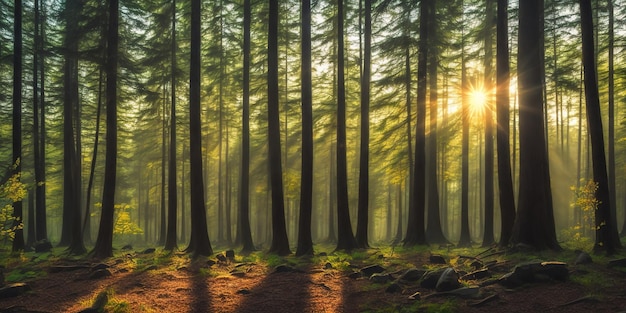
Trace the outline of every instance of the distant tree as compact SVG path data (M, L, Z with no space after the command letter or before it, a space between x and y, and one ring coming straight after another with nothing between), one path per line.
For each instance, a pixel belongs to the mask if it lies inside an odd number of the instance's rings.
M270 0L269 5L268 50L268 126L269 152L272 204L272 240L270 252L280 255L287 255L291 253L286 230L284 200L282 176L282 169L280 135L279 102L278 69L278 35L279 11L278 0Z
M496 100L497 128L496 135L499 197L501 214L501 223L500 246L505 246L509 244L512 229L515 217L515 206L511 170L510 155L509 132L509 87L510 79L508 41L508 0L498 0L497 9L497 41L496 72L497 79L496 86Z
M239 210L237 233L237 242L243 245L242 252L247 253L255 250L250 227L250 201L249 197L250 181L250 43L251 11L251 0L244 0L244 26L243 33L244 37L243 48L243 94L242 117L242 137L240 181Z
M489 92L486 100L484 113L485 125L485 131L484 135L485 141L484 174L485 180L484 193L485 201L484 206L485 218L482 246L485 247L490 246L495 242L494 235L494 168L493 164L494 160L493 133L492 100L491 93ZM486 91L491 91L493 82L493 42L492 37L495 18L494 13L494 5L493 0L486 0L486 5L485 10L486 14L485 19L485 38L484 42L485 56L484 60L485 72L484 78Z
M313 131L312 96L311 52L311 5L310 0L301 0L301 31L302 35L301 52L301 77L302 85L301 89L302 113L302 153L300 207L298 234L298 244L296 252L297 256L314 254L311 230L312 201L313 185Z
M460 238L458 244L459 247L468 247L472 245L469 227L469 105L467 97L468 84L467 77L467 71L465 57L465 35L462 33L461 56L461 89L463 93L461 100L462 138L461 167L461 223Z
M428 243L435 244L441 244L448 243L448 241L443 233L441 222L440 201L438 183L437 171L439 167L437 143L438 96L437 79L439 63L438 52L437 31L438 27L436 1L428 1L429 5L428 12L429 22L428 29L429 33L428 56L428 63L427 67L429 87L429 132L427 140L428 148L428 165L426 166L428 187L427 208L427 216L426 239Z
M44 121L45 119L43 101L43 87L44 83L43 64L43 30L44 26L41 22L41 17L40 0L34 0L34 40L33 63L33 141L34 164L35 176L34 210L33 215L29 214L29 218L33 220L35 241L43 240L47 240L47 232L45 190L45 161L44 157L45 143L42 132Z
M202 174L202 149L201 136L200 113L201 88L200 72L201 56L200 52L201 44L201 0L191 0L191 44L190 67L190 95L189 99L190 103L189 113L190 121L189 127L190 147L190 175L191 209L191 236L189 244L186 251L196 256L210 256L213 252L208 235L206 217L206 209L204 195L204 184Z
M81 189L80 180L81 172L78 157L78 142L75 136L75 125L79 124L79 120L74 120L79 106L78 61L78 40L79 26L77 17L81 11L81 5L79 1L66 1L65 14L66 25L64 42L65 54L64 72L63 141L64 150L63 157L64 182L63 213L63 225L60 245L67 245L70 252L74 254L81 254L86 252L83 241L81 219Z
M550 183L550 177L543 115L544 103L542 92L542 70L541 66L543 59L543 0L527 0L519 3L518 81L519 103L520 109L519 118L520 163L519 186L519 205L511 239L512 244L522 243L530 245L538 249L561 249L556 239Z
M417 120L415 144L415 164L411 175L414 177L410 192L407 230L404 242L405 246L417 245L426 243L424 222L425 216L425 175L426 171L425 164L425 131L426 109L427 75L428 45L429 23L430 19L429 12L429 1L420 1L420 8L419 37L417 80Z
M590 0L580 0L580 5L582 40L582 53L584 69L584 79L586 108L588 127L591 139L591 143L593 166L593 180L599 185L594 194L599 204L595 210L595 223L596 235L594 249L595 252L604 251L609 255L614 254L618 243L614 242L613 231L617 232L614 222L611 218L611 202L609 188L609 182L607 172L604 140L598 88L597 81L597 74L595 62L594 41L593 31L594 31L592 8Z
M616 244L616 248L622 248L617 227L616 175L615 144L615 66L614 62L615 38L615 25L614 0L607 0L609 30L608 39L608 151L607 163L609 191L611 207L611 219L613 226L611 231L612 241Z
M370 122L369 119L370 95L371 65L371 44L372 30L371 19L372 15L371 0L364 0L364 55L361 82L361 107L360 144L359 181L358 208L356 235L355 238L359 248L369 248L368 232L369 220L369 163Z
M18 180L21 180L22 137L22 75L22 56L22 50L23 46L22 39L22 0L14 0L14 28L13 63L13 126L12 133L13 139L12 146L13 158L12 156L13 174L17 176ZM24 240L23 229L15 226L22 222L23 215L22 210L22 200L13 202L13 227L15 229L15 237L13 238L12 249L13 253L24 249Z
M338 51L337 66L337 149L336 153L337 171L337 210L338 236L336 250L351 250L356 248L357 244L352 231L349 208L348 191L346 149L346 93L345 86L344 33L344 4L343 0L338 0L337 5L337 47Z
M172 0L172 8L171 51L171 94L170 117L170 138L168 188L168 210L167 231L164 248L167 250L173 250L177 248L177 207L178 203L177 188L177 174L176 165L177 159L176 155L177 151L176 136L176 89L177 85L176 78L177 61L176 56L177 51L176 32L176 0Z
M101 216L98 234L93 253L96 258L106 258L112 256L112 245L114 221L115 192L116 182L117 160L117 89L118 75L117 70L118 64L119 30L119 0L110 0L108 7L108 24L106 54L106 64L105 68L107 80L106 81L106 148L104 182L102 200Z

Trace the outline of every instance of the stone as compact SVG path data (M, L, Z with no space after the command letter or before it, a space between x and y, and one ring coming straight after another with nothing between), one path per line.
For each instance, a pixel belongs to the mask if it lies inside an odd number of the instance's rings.
M0 299L8 298L12 297L16 297L25 293L31 290L31 287L25 283L12 283L14 284L9 284L1 288L0 289Z
M385 271L385 270L382 266L378 265L372 265L361 268L360 271L364 277L369 277L373 274L377 273L381 273Z
M439 279L443 272L444 272L445 268L440 268L440 269L429 271L424 274L420 283L420 287L431 289L435 289L436 286Z
M360 272L353 272L347 276L352 279L357 279L363 276L362 275Z
M226 250L225 253L226 258L230 259L231 261L234 260L235 256L235 254L234 250Z
M90 271L95 271L103 269L107 269L111 267L110 266L104 263L99 263L91 267Z
M394 283L390 284L385 290L386 293L397 293L402 291L402 289L398 284Z
M222 254L217 254L216 257L218 261L219 262L223 262L223 263L227 262L227 258Z
M430 255L429 260L431 264L447 264L447 262L443 256L439 255Z
M329 262L328 262L324 265L324 269L333 269L333 265Z
M550 261L552 262L542 262L540 269L536 270L535 275L545 275L552 279L562 281L566 281L569 277L569 271L566 263L562 262Z
M387 283L388 282L392 280L391 275L389 274L377 273L373 273L369 278L370 281L374 283L381 284Z
M577 256L574 263L576 265L581 265L594 263L593 262L592 258L588 253L584 252L580 252Z
M626 258L621 258L623 259L619 259L611 260L608 262L608 265L609 267L613 267L617 266L618 267L626 267Z
M36 242L34 246L35 253L39 253L50 252L52 249L53 248L51 243L47 240L43 240Z
M99 269L101 270L97 270L91 273L88 278L91 279L98 279L106 277L112 276L111 272L107 269Z
M479 296L480 294L480 288L476 286L472 286L470 287L462 287L452 290L448 292L450 295L460 296L458 297L467 298L475 298Z
M436 291L441 292L453 290L461 287L459 280L459 275L454 269L450 267L445 269L439 278L436 284L435 289Z
M131 250L133 249L132 245L128 244L126 245L124 245L121 249L121 250L126 251Z
M413 268L406 270L399 278L400 280L405 281L417 281L423 277L426 272L426 270L419 269L415 268Z
M279 265L275 267L274 272L275 273L281 273L290 272L294 272L294 268L287 265Z
M142 254L150 254L155 253L156 249L155 251L155 248L149 248L145 249L145 250L140 253Z
M209 259L208 261L207 259L207 263L206 261L208 267L210 267L216 264L216 261Z

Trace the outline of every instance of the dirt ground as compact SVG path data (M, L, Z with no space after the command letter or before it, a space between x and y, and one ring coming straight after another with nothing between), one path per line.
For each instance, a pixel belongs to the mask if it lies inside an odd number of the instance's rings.
M350 278L346 270L331 268L326 264L314 263L298 267L294 271L278 272L265 262L222 262L209 266L205 260L188 263L170 261L153 264L144 268L129 269L130 260L139 256L129 256L108 260L105 264L112 275L101 278L90 278L95 263L86 264L84 260L58 260L40 266L48 268L46 274L28 281L31 291L19 296L0 300L0 312L80 312L93 304L97 294L109 290L109 311L122 312L353 312L603 312L626 312L626 274L598 263L576 268L570 267L571 276L582 275L588 282L574 279L564 282L550 281L525 285L514 289L508 289L496 284L481 288L481 296L472 300L449 296L426 296L434 292L422 288L417 284L402 285L402 290L394 293L385 292L388 284L375 284L364 278ZM414 264L427 263L427 257L418 256L411 259ZM421 292L421 300L408 299L415 292ZM479 305L475 305L483 299L488 299Z

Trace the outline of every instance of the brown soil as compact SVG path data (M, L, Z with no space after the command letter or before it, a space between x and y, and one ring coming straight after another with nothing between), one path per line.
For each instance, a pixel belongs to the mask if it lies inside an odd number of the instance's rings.
M477 299L463 299L450 296L424 297L434 291L420 288L418 284L403 284L402 292L394 293L385 292L387 285L374 284L363 278L355 279L347 277L347 272L334 269L324 269L324 265L314 264L298 266L296 271L276 273L262 261L254 263L218 263L209 268L204 260L180 265L168 263L141 269L129 269L130 256L107 260L112 276L98 279L89 279L90 269L79 266L73 270L47 274L29 281L32 291L14 298L0 299L0 312L78 312L91 306L97 294L107 290L113 290L109 304L118 303L121 312L361 312L365 311L408 312L425 311L430 305L439 305L441 312L618 312L626 310L626 276L623 271L608 268L601 264L594 264L579 268L570 268L572 275L586 275L592 282L582 284L573 279L566 282L546 282L530 284L511 290L496 284L482 288L481 297ZM40 266L49 268L56 265L83 264L84 261L57 260ZM412 256L412 262L427 264L427 258ZM423 300L410 300L409 295L419 291ZM231 275L233 269L244 273L242 277ZM479 306L471 306L489 296L489 300Z

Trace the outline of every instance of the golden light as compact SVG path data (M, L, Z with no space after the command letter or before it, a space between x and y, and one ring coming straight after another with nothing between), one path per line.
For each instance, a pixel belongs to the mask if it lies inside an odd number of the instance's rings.
M473 88L468 92L469 109L471 116L481 116L484 112L486 105L487 107L488 96L486 91L482 88Z

